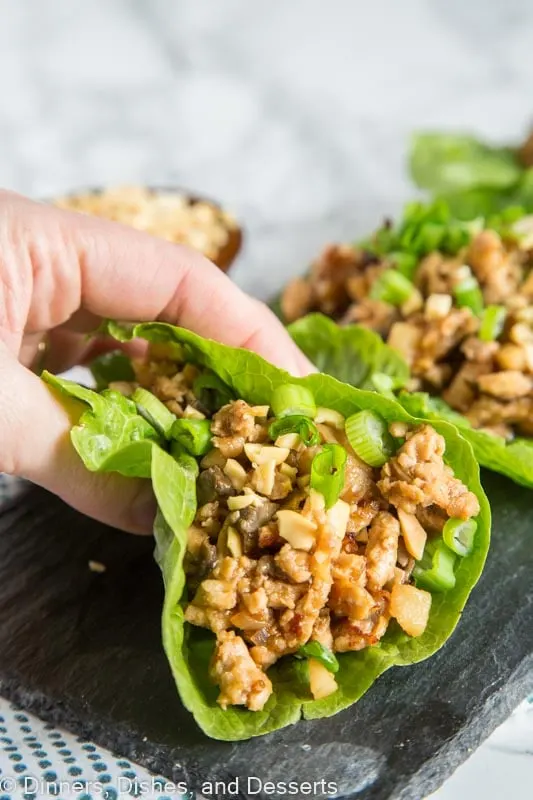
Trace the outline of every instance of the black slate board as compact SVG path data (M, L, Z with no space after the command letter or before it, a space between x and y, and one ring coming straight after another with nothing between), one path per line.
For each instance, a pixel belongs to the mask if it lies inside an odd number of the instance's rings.
M162 590L159 572L151 558L152 540L125 535L84 518L41 490L33 489L0 517L0 692L48 720L67 727L175 781L184 780L192 791L201 789L203 781L240 779L239 793L211 796L248 798L247 775L270 781L330 781L338 783L339 795L348 798L422 798L435 789L506 716L533 687L533 625L531 619L533 560L533 494L492 473L483 476L494 510L493 543L487 567L455 633L443 650L427 662L408 668L394 668L384 675L357 705L328 720L301 723L276 734L242 743L220 743L205 738L180 704L160 645L159 626ZM88 559L100 560L108 566L104 575L89 572ZM254 793L255 798L280 795ZM313 798L328 796L318 790Z

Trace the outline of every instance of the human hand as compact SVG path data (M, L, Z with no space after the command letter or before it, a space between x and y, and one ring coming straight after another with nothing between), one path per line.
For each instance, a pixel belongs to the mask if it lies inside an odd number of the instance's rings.
M155 503L149 482L87 472L70 444L68 415L46 386L30 369L43 342L47 340L46 367L55 372L87 361L106 345L100 340L87 341L86 334L96 329L100 318L168 321L230 345L249 348L296 375L302 375L314 370L267 307L243 293L220 270L197 252L100 219L62 211L4 191L0 196L0 472L24 477L50 490L81 511L114 526L134 532L150 532L155 512Z

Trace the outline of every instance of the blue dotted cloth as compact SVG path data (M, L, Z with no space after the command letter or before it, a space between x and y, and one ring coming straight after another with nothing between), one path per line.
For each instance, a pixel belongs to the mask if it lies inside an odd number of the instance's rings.
M22 711L0 696L0 800L44 800L49 797L58 800L124 800L134 798L146 800L174 800L178 798L192 800L195 795L162 777L154 775L125 759L117 758L111 753L89 742L57 729ZM25 483L0 474L0 505L12 502L25 489Z
M195 795L192 791L181 792L178 785L161 776L154 775L125 759L115 757L109 752L73 735L56 729L0 698L0 800L43 800L48 797L63 800L119 800L135 798L150 800L174 800L178 798L193 800Z

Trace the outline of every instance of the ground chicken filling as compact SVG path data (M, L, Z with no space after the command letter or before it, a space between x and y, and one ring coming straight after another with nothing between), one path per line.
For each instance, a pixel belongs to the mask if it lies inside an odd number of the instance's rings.
M438 394L454 409L464 414L473 426L510 439L516 434L533 436L533 251L532 218L524 218L516 226L521 235L520 240L504 240L489 228L474 235L469 245L452 258L435 251L421 260L413 278L415 290L401 306L371 297L374 284L392 264L385 259L381 259L364 250L345 245L334 245L327 248L313 265L308 277L294 280L286 286L282 299L282 309L285 319L291 322L311 311L320 311L343 324L357 323L375 330L404 357L411 369L412 380L408 388ZM498 307L503 327L492 338L483 327L483 314L476 313L457 299L457 288L473 279L480 290L485 307Z
M429 540L438 539L448 519L467 520L479 513L479 501L444 463L445 440L429 425L412 428L401 422L388 426L397 450L379 469L362 461L349 444L342 415L331 409L317 408L313 423L319 442L306 446L298 433L286 433L273 439L269 432L274 419L269 406L252 406L240 399L227 403L212 415L195 397L192 387L200 372L193 366L178 367L153 345L149 362L135 363L137 384L152 391L177 417L195 419L210 417L211 442L199 465L196 517L188 532L188 547L185 559L189 599L184 612L187 622L211 630L217 637L209 675L220 688L218 703L224 708L237 704L254 711L262 709L273 691L267 671L280 657L296 653L311 641L332 653L360 650L380 641L393 617L409 636L421 635L427 625L432 595L414 585L412 573ZM338 497L327 509L325 496L311 487L312 461L332 443L343 447L346 453L343 483L338 486ZM318 658L308 660L310 692L314 698L326 697L338 688L334 676ZM115 383L111 387L130 393L135 386Z

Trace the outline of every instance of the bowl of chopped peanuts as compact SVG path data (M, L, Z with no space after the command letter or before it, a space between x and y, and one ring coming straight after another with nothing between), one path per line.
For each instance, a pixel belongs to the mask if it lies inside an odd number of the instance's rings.
M94 215L124 224L175 243L188 245L201 252L225 272L229 270L241 249L242 239L242 230L235 218L219 204L209 199L191 194L181 188L136 186L114 186L76 191L50 200L55 206L69 210Z

